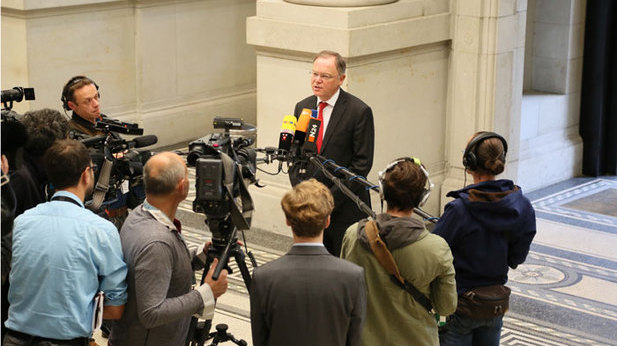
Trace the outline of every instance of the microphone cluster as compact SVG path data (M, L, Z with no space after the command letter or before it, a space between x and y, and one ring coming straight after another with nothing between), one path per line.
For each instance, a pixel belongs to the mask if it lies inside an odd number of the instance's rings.
M306 108L304 108L297 120L294 116L288 115L284 117L279 138L278 155L284 161L294 161L309 154L318 154L317 139L321 125L321 120L317 119L317 111Z

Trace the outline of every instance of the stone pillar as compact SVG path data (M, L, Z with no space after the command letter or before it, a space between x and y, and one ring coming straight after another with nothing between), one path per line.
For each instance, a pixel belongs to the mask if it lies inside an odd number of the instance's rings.
M344 7L311 6L295 4L281 0L262 0L257 2L256 16L247 19L247 42L255 46L257 55L257 109L258 147L276 146L283 116L292 113L296 102L311 94L309 73L314 55L324 49L337 51L348 61L347 76L343 88L364 100L374 110L376 132L374 165L367 179L377 183L377 172L399 156L418 156L426 164L435 182L439 184L443 179L445 160L443 144L446 139L446 112L451 28L450 0L403 0L378 6ZM287 175L270 176L259 173L260 180L268 186L262 189L251 188L256 207L253 225L258 228L289 235L280 206L280 198L290 187ZM436 213L439 207L438 198L432 196L425 210ZM373 210L379 210L378 196L373 194ZM260 167L270 171L276 171L276 164Z
M527 0L455 0L453 4L453 33L448 106L446 146L448 169L447 176L442 185L441 208L448 202L444 195L449 191L462 188L464 180L464 168L462 164L462 154L468 140L473 133L482 130L496 131L504 136L508 142L507 167L502 177L516 179L520 141L521 106L523 74L526 8ZM471 176L467 180L468 184Z

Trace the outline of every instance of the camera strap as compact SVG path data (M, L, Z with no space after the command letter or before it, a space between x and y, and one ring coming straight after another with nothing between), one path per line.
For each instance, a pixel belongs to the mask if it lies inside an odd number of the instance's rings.
M370 247L378 261L390 276L393 282L405 290L421 305L430 313L432 313L433 308L430 300L411 283L408 281L401 275L397 265L391 253L379 235L379 230L375 220L368 220L365 225L365 232L369 241Z
M230 212L233 223L239 230L248 230L250 227L252 215L252 211L254 210L254 205L245 182L242 175L241 168L233 159L224 153L220 153L220 156L223 163L224 177L224 186L230 200L231 204ZM233 194L233 189L235 177L234 171L239 175L239 194L242 210L238 206Z
M109 188L109 182L111 171L113 164L111 160L104 158L103 163L99 177L95 187L92 199L91 210L98 210L101 206L104 200L106 194Z

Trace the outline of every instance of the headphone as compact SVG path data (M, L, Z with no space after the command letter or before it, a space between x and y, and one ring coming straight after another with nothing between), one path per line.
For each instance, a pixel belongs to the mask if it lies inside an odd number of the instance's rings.
M61 99L63 107L66 111L70 111L71 110L68 104L69 100L68 99L69 90L76 84L82 81L88 81L89 83L87 84L93 84L98 92L98 96L100 97L99 86L91 79L85 76L75 76L68 81L64 87L62 91Z
M421 207L425 204L429 197L432 189L434 186L430 179L429 174L425 168L422 164L420 160L414 157L406 157L394 161L387 165L383 171L379 171L378 174L380 193L380 197L383 202L385 194L385 175L397 165L403 162L411 162L419 166L421 170L427 178L427 183L419 197L416 206Z
M463 164L465 168L471 171L475 171L479 167L480 163L475 152L477 148L480 143L487 139L494 138L499 139L502 143L504 150L502 158L505 161L506 154L508 149L506 140L500 135L494 132L483 131L481 132L469 142L464 152L463 159Z

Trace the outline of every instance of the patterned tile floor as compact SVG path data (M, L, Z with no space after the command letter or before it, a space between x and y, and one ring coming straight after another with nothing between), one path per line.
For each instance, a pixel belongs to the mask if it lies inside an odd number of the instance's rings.
M576 178L527 194L536 209L538 225L538 232L526 262L515 270L510 271L508 284L512 290L511 311L505 316L501 345L617 345L617 177L601 178ZM229 332L251 344L248 294L236 264L232 259L229 291L219 299L214 324L225 323L230 326ZM259 265L282 255L290 243L290 239L277 239L277 246L269 246L270 238L276 236L271 233L251 229L248 244ZM192 213L193 187L189 196L181 205L179 216L184 221L183 232L188 243L201 244L210 234L203 222L203 215ZM191 179L194 179L194 171L190 169ZM197 279L201 279L201 273L197 273Z

